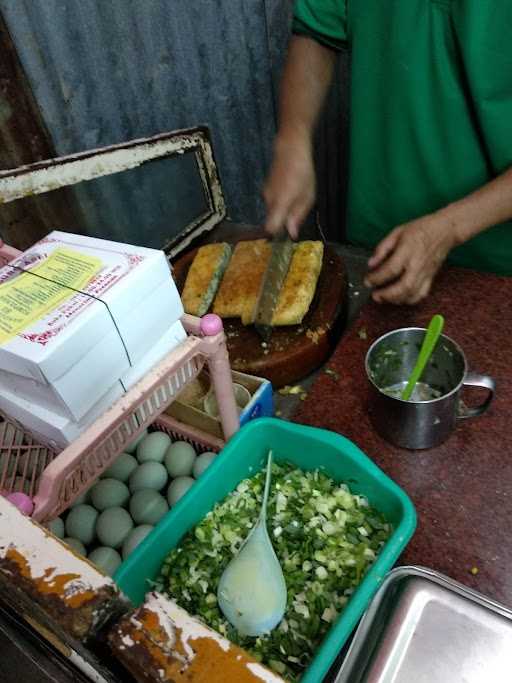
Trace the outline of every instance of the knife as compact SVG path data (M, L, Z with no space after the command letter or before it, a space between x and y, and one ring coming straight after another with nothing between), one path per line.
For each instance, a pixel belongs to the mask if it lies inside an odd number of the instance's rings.
M254 323L257 331L264 341L268 341L272 333L272 323L273 315L277 305L282 286L288 272L294 249L294 244L286 231L273 238L272 242L270 259L262 281L261 289L255 306Z

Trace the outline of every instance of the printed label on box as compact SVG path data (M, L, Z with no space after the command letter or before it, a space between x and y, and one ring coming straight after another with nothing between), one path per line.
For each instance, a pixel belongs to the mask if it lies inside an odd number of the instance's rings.
M103 266L101 259L64 248L58 248L39 265L0 285L0 344L4 343L46 315L58 306L84 288Z

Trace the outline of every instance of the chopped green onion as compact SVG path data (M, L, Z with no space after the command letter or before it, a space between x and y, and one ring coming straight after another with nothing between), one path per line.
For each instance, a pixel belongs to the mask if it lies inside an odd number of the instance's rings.
M270 633L257 638L241 637L227 621L218 607L216 596L218 583L225 567L238 550L258 517L264 483L264 471L238 484L235 491L209 513L200 524L183 538L179 547L172 551L162 566L156 585L170 595L179 605L252 654L255 658L290 681L297 681L308 665L331 624L337 617L390 535L391 527L363 496L351 494L348 486L335 482L320 471L305 472L289 464L273 464L272 486L268 506L268 529L285 576L288 594L287 610L281 624Z

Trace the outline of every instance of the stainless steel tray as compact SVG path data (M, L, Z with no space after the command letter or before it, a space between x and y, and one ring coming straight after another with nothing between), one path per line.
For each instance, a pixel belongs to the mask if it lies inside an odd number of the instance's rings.
M439 573L420 567L400 567L390 572L362 618L346 657L334 683L512 683L512 611Z

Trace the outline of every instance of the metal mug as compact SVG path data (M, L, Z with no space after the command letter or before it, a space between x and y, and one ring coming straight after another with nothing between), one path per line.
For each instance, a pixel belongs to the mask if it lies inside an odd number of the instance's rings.
M365 364L370 386L369 412L375 429L388 441L398 446L409 449L423 449L436 446L444 442L456 426L456 420L481 415L488 408L494 396L495 382L491 377L469 372L466 359L462 350L455 342L445 335L441 336L421 378L421 382L428 386L438 396L427 400L403 400L382 391L398 385L405 386L415 364L426 330L422 328L402 328L385 334L375 341L367 352ZM477 407L465 408L460 399L460 393L463 386L473 386L487 388L489 393L484 402Z

